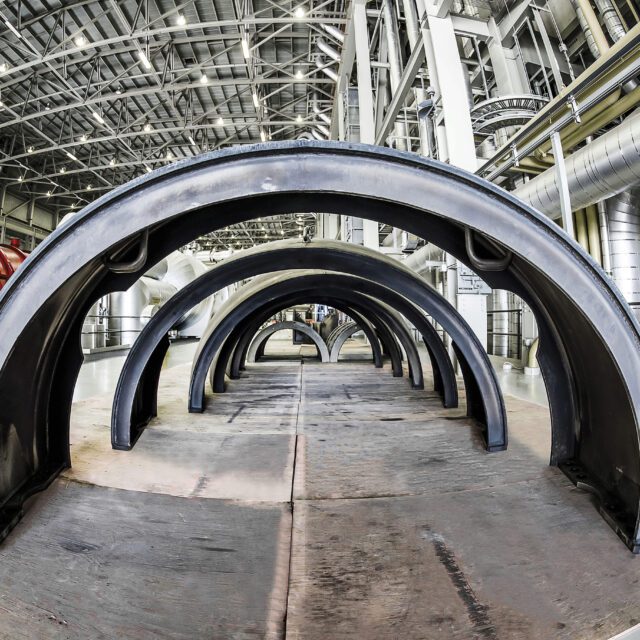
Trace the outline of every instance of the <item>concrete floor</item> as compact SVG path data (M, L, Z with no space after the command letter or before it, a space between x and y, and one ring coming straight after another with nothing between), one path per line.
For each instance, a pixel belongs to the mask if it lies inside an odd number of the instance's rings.
M249 367L242 379L229 383L227 393L211 396L205 414L186 414L186 388L194 345L174 345L160 383L159 414L130 453L110 450L108 425L112 392L122 360L111 358L83 367L74 405L72 435L73 468L37 499L22 522L0 548L0 638L58 639L129 638L463 639L606 639L640 621L640 577L637 562L597 513L588 495L575 489L561 473L548 466L549 420L546 407L508 395L510 450L487 455L476 426L464 416L464 408L445 410L432 392L411 390L407 381L360 360L321 365L310 359L267 361ZM523 395L528 387L508 376L503 381ZM347 351L362 357L362 347L353 343ZM313 347L295 351L311 356Z

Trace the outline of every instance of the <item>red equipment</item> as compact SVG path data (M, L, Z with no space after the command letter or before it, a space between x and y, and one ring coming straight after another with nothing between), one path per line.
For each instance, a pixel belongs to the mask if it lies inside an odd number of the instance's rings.
M21 250L20 245L20 240L17 238L12 238L9 244L0 244L0 290L5 285L8 279L18 268L27 257L28 254Z

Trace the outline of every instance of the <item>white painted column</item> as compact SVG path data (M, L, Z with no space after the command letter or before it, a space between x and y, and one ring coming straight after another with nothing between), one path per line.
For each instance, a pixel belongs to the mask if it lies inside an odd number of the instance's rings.
M366 11L367 0L355 0L353 11L354 32L358 81L359 124L360 142L375 145L375 126L373 92L371 82L370 47ZM379 249L378 222L369 220L362 220L362 239L364 246Z

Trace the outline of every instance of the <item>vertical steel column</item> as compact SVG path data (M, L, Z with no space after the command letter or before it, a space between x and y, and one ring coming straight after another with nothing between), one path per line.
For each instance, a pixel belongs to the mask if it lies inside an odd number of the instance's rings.
M366 9L367 0L355 0L353 11L353 18L357 73L358 79L359 133L361 142L369 144L375 144L375 126L373 92L371 81L370 49ZM361 220L364 246L379 249L378 223L370 220Z
M403 4L406 32L412 51L416 46L425 46L421 39L416 0L403 0ZM432 152L429 138L428 121L424 118L419 118L420 154L427 156L432 155ZM413 88L416 107L427 99L426 91L422 88Z

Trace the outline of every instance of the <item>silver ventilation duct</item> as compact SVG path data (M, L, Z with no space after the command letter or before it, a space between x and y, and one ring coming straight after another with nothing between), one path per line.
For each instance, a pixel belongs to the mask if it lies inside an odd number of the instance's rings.
M566 171L573 210L580 209L616 195L640 182L640 111L636 111L622 123L565 159ZM554 219L560 217L560 194L555 166L547 170L514 190L514 194L534 207Z
M626 30L623 25L617 12L610 0L595 0L595 4L600 14L601 14L604 25L613 41L616 42L626 35Z
M109 345L132 344L146 322L177 292L208 269L198 260L180 252L174 252L155 265L131 287L123 292L116 292L109 295ZM213 299L208 298L186 313L174 328L184 336L200 336L205 328L211 316Z
M318 39L316 43L318 47L323 53L336 62L340 62L340 55L338 51L329 45L321 39Z
M608 223L612 277L628 302L633 306L636 315L640 315L640 217L639 213L640 199L640 188L636 188L620 194L606 203Z
M345 37L343 32L336 28L328 24L322 23L319 26L327 33L335 39L341 43L345 43L344 42Z

